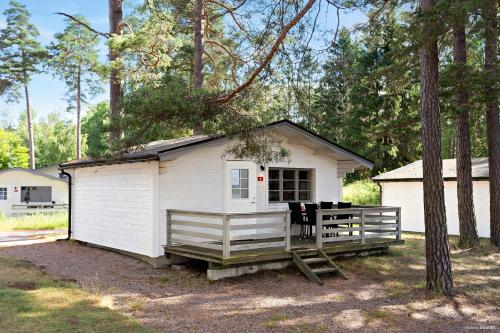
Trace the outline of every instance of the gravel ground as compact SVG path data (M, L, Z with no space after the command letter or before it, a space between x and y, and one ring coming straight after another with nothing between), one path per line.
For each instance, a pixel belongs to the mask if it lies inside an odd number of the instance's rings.
M319 286L308 281L293 268L278 271L266 272L209 283L205 277L205 268L202 264L188 266L186 270L177 271L170 268L156 269L136 259L108 251L81 245L74 242L48 242L21 246L0 248L0 256L11 257L32 262L57 278L74 280L84 288L94 292L102 293L106 305L135 317L141 324L162 332L375 332L447 332L500 331L500 322L498 308L491 304L463 294L453 298L440 297L426 292L424 288L413 288L408 292L393 293L387 280L376 279L367 274L349 270L349 265L345 265L350 280L343 280L334 276L324 278L324 286ZM414 267L418 272L424 278L422 268Z

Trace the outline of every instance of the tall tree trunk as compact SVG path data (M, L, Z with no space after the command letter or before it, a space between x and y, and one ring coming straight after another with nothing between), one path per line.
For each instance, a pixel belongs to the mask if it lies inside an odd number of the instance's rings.
M423 160L423 183L426 250L427 288L448 295L452 294L453 285L450 258L449 254L442 172L442 160L440 154L440 113L438 99L438 61L437 38L434 34L432 27L424 26L422 30L426 33L422 37L422 45L420 51L420 110L422 122ZM421 9L424 14L433 8L433 0L420 0Z
M79 159L81 158L81 103L81 66L78 66L77 75L77 84L76 105L76 110L77 108L76 117L76 158Z
M203 87L204 77L204 65L203 61L204 45L204 29L203 24L204 10L205 0L195 0L194 11L194 38L193 61L193 87L196 89L200 89ZM203 122L202 118L199 114L193 130L194 135L203 134Z
M474 247L479 244L474 208L473 195L473 187L471 161L469 123L469 98L466 87L465 82L464 68L467 61L465 24L467 15L463 7L463 0L457 0L457 12L453 24L453 53L454 63L457 67L455 71L455 84L454 101L455 107L458 112L456 122L456 159L457 181L458 214L459 220L460 240L459 245L464 248Z
M498 87L496 68L497 64L497 26L497 0L487 0L483 10L485 29L485 68L488 79L484 88L485 93L488 99L486 109L488 146L489 166L490 206L490 242L500 248L500 131L498 101L498 92L495 87Z
M33 132L32 115L30 105L29 97L28 84L28 76L25 69L23 72L23 80L25 96L26 111L27 119L28 132L29 144L29 163L30 169L36 169L35 153L34 130Z
M121 105L124 95L124 85L123 80L121 77L122 68L116 66L112 66L110 72L110 113L111 127L109 141L110 146L111 146L123 137L121 126L118 123L121 117L122 110ZM109 13L110 35L117 34L120 32L120 25L123 19L122 0L109 0ZM120 60L121 54L109 46L109 61L111 62Z

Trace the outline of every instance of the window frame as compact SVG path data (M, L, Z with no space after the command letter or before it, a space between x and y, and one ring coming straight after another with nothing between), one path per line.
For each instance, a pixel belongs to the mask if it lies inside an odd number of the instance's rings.
M0 186L0 201L7 201L8 199L8 187Z
M238 177L239 181L238 186L235 186L232 182L231 187L231 199L234 200L248 200L250 196L250 170L247 168L231 168L231 182L233 175L233 171L238 171ZM246 170L247 174L246 177L242 177L242 170ZM239 192L239 197L235 197L233 191L236 190ZM242 179L247 181L247 183L246 187L243 187L242 183ZM243 191L246 191L246 197L242 196Z
M40 186L36 185L32 186L31 185L27 186L21 186L20 189L20 198L21 202L48 202L46 203L54 201L53 200L53 186L49 185L42 185ZM42 188L51 190L50 191L50 200L48 201L33 201L31 197L31 191L33 190L37 190L37 188ZM24 192L24 197L23 194L23 190ZM28 199L25 198L28 196Z
M298 168L276 167L269 167L267 174L268 181L267 182L267 200L269 204L281 203L294 202L314 202L314 179L315 169L311 168ZM284 180L283 173L286 170L292 170L294 173L294 190L284 190L283 185ZM308 179L307 181L309 185L307 190L300 190L300 182L305 180L300 180L300 171L304 171L308 172ZM284 192L294 192L294 200L284 200ZM270 190L270 182L278 180L279 184L278 190ZM279 200L275 201L270 200L270 192L278 192L279 196ZM308 192L309 194L308 199L300 199L300 192ZM270 177L271 171L275 171L279 171L278 179ZM291 179L286 179L289 181Z

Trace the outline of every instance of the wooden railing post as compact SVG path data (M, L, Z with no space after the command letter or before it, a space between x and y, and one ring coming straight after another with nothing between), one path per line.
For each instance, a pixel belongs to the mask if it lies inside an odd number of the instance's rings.
M397 240L401 240L401 208L400 206L397 210L396 214L397 216L397 234L396 238Z
M171 233L172 235L171 228L171 213L167 208L166 213L166 245L167 247L172 245L171 238Z
M322 249L323 237L323 232L322 217L322 213L319 209L316 214L316 245L318 249Z
M285 248L287 252L290 252L291 248L291 220L290 211L286 211L285 218L285 226L286 230L285 231L285 238L286 236L285 243Z
M230 215L226 214L223 214L223 257L229 257L230 255Z
M364 244L365 244L365 210L363 209L361 209L360 220L361 220L360 229L361 243Z

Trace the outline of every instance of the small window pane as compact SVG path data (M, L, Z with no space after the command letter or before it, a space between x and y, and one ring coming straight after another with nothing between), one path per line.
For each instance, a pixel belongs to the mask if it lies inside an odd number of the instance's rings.
M299 200L310 200L310 192L308 191L299 191Z
M0 200L7 200L7 188L0 188Z
M269 201L279 201L279 191L270 191L269 194Z
M283 170L283 179L288 179L292 180L295 179L295 170L285 170L287 169Z
M239 189L232 189L232 198L235 199L240 199L241 197L241 190Z
M307 181L300 181L299 184L299 190L309 190L309 182Z
M247 169L240 169L240 178L248 178L249 172L249 170Z
M279 170L277 169L269 169L269 179L272 179L279 180Z
M235 187L239 187L240 182L240 178L239 169L232 169L231 172L231 181L233 188Z
M249 197L249 193L248 189L241 189L241 191L240 198L245 199L247 199Z
M244 179L241 179L240 182L241 184L240 185L242 189L244 189L242 188L248 189L249 182L248 178Z
M269 183L269 190L279 190L279 180L270 180Z
M283 191L283 201L291 201L295 200L295 192L293 191Z
M295 181L283 181L283 190L294 190L295 188Z
M304 180L309 180L310 171L308 170L300 170L299 173L299 179Z

